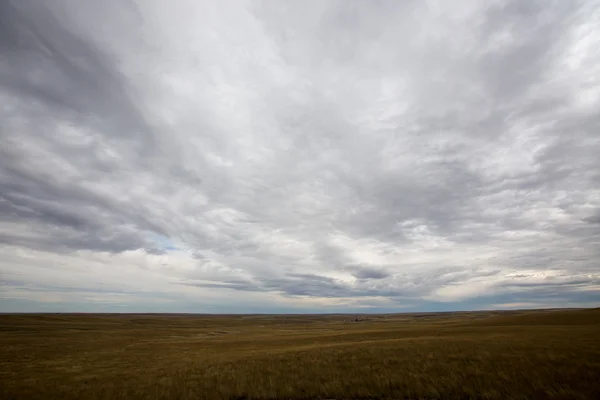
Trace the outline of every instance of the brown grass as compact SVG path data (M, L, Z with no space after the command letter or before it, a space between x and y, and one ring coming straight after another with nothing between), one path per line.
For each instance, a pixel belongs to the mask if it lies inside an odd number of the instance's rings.
M5 399L308 399L408 399L480 399L600 399L600 309L589 310L413 314L362 316L363 321L351 321L355 316L282 316L100 315L48 314L47 315L0 315L0 398Z

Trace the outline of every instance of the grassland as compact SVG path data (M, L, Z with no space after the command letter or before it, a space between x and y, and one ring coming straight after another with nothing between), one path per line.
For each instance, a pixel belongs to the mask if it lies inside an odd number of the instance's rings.
M600 399L600 309L504 312L375 315L355 317L346 315L292 316L247 315L243 316L170 315L48 314L0 315L0 398L5 399L334 399L469 399Z

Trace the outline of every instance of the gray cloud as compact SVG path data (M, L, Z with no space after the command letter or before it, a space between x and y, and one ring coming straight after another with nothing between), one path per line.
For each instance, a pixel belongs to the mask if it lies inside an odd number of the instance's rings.
M363 268L357 267L359 268L352 268L353 272L352 274L355 278L360 279L382 279L391 275L385 271L373 268Z
M600 223L600 211L597 211L594 215L584 218L583 221L594 224L596 224Z
M182 0L176 9L157 1L59 2L50 5L32 1L0 2L0 198L0 256L0 272L10 281L25 281L50 293L50 287L114 288L114 293L151 293L184 303L191 298L228 304L288 302L282 307L339 305L414 304L474 299L491 294L520 296L521 303L552 290L574 301L599 291L600 210L600 83L597 79L600 54L596 1L460 1L450 6L442 3L332 1L303 3L244 1L233 7ZM19 299L32 300L8 284Z

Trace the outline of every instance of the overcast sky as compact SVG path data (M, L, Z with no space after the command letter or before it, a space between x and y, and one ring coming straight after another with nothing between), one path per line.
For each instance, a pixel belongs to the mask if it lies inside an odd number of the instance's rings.
M487 1L395 1L0 0L0 311L269 312L358 312L600 306L600 2L591 0Z

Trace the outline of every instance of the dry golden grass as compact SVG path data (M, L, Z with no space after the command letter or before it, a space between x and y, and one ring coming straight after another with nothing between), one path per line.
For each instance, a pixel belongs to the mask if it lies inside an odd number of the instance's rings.
M600 309L589 310L463 313L362 316L363 321L350 321L353 316L262 316L126 315L83 315L0 315L0 398L5 399L304 399L417 399L546 399L600 399Z

